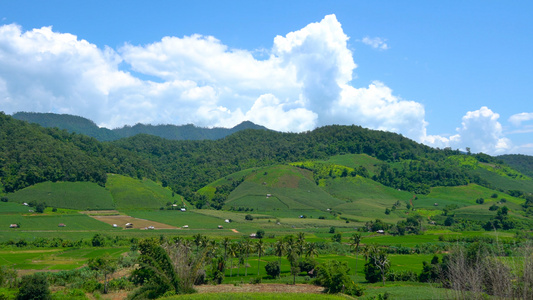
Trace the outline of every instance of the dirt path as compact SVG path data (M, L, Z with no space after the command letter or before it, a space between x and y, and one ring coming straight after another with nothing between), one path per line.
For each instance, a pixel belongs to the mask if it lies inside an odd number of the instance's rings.
M231 231L235 233L239 233L240 232L235 229L231 229Z
M307 284L298 284L294 285L282 284L243 284L236 286L232 284L222 284L218 285L207 285L195 286L195 289L200 293L213 293L244 292L271 293L322 293L324 289L323 287Z

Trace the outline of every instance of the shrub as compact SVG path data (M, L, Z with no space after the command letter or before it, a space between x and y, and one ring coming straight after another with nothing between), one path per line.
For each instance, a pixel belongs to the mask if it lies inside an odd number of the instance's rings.
M51 299L51 296L49 288L49 284L47 279L46 274L42 273L34 273L36 274L23 276L19 287L19 291L16 298L17 300L36 299L36 300L43 299Z
M248 214L245 216L245 220L249 220L250 221L254 219L252 215Z
M3 195L0 199L1 202L8 202L8 197L4 196Z
M305 258L299 262L299 267L302 272L306 272L307 273L311 271L316 268L318 264L316 260L312 258L308 257L306 258Z
M329 233L333 233L331 234L335 233L336 228L332 226L331 228L330 226Z
M484 198L478 198L477 200L476 198L476 203L479 204L483 204L484 202Z
M336 233L338 234L334 234L332 237L332 241L335 242L340 243L342 238L342 237L341 233Z
M259 229L258 231L257 229L256 236L257 238L262 239L265 235L265 231L263 229Z
M355 296L361 296L363 293L363 289L354 283L348 275L349 269L346 262L340 262L336 260L330 260L320 264L317 268L317 278L315 282L316 283L324 287L326 293L338 293L343 292L350 295Z
M265 269L268 275L272 277L273 278L275 278L279 276L281 272L279 261L270 261L265 265Z

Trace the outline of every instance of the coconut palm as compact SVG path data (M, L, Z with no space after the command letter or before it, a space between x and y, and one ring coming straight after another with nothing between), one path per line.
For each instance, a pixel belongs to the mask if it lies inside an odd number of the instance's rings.
M261 256L264 252L265 248L265 246L262 239L261 239L256 243L255 247L258 253L258 271L257 275L259 276L260 270L260 262Z
M245 254L245 263L244 261L245 269L245 276L247 276L247 271L249 254L252 250L252 245L250 240L249 239L245 239L242 243L241 245L243 254Z
M228 248L231 242L230 238L228 237L224 237L224 238L221 243L221 244L224 248L224 260L227 260L227 254Z
M280 239L281 240L276 241L274 245L274 254L279 257L279 262L280 268L281 270L281 259L284 254L286 249L286 245L284 241Z
M354 233L350 238L350 246L354 249L356 254L355 267L355 273L357 276L357 265L358 253L360 242L362 238L361 234L359 233Z
M305 250L305 256L313 258L313 257L318 256L318 250L315 243L306 243Z
M230 243L227 247L227 253L229 254L230 258L230 277L232 277L233 262L233 258L237 255L238 251L238 245L234 243Z

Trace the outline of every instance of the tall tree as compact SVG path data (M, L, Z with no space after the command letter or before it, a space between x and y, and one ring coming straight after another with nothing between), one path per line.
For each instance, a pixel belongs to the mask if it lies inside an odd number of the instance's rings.
M357 271L358 255L359 247L362 237L363 236L359 233L354 233L350 238L350 245L354 250L356 255L355 264L355 275L357 275Z
M258 270L257 274L259 277L260 271L260 263L261 257L264 252L265 248L265 243L264 245L263 239L261 239L256 243L255 247L258 253Z

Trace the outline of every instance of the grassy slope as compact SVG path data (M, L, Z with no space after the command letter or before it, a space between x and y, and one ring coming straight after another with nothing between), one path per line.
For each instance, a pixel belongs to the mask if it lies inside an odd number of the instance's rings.
M355 177L337 178L327 180L324 189L336 197L347 201L347 202L333 207L334 211L339 211L353 216L357 216L359 220L369 220L379 218L389 222L397 222L400 218L398 214L392 213L386 216L384 212L386 208L391 208L396 201L400 201L402 204L401 208L405 209L406 205L412 196L410 192L400 191L382 185L369 179L359 176Z
M248 176L244 182L231 193L226 203L228 207L232 206L237 207L247 207L267 211L272 211L280 209L286 209L302 211L324 210L332 206L342 203L342 201L333 197L315 185L311 172L290 166L282 165L262 169L252 173ZM267 199L266 194L270 194L273 196Z
M116 208L120 210L143 209L157 209L161 207L165 207L167 202L176 203L180 208L182 204L182 197L178 195L174 195L170 189L165 188L151 180L147 179L141 180L114 174L110 174L107 181L106 188L111 192Z
M345 166L349 167L354 168L361 166L365 167L369 172L371 176L375 174L376 166L383 163L383 161L365 154L349 154L345 155L339 155L330 157L326 162Z
M110 193L100 186L95 183L87 182L43 182L8 195L9 201L20 203L39 202L45 202L47 206L54 207L76 209L82 210L89 209L114 209L113 200Z

